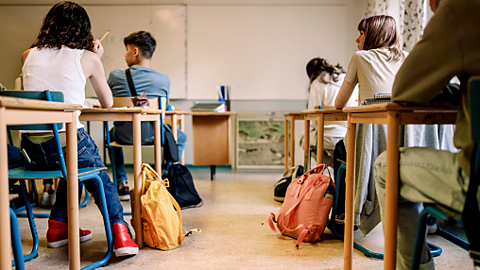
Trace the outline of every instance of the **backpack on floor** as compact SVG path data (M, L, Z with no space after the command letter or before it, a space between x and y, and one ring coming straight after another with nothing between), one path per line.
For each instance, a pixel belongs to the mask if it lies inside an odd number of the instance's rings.
M193 178L187 167L183 165L179 164L172 164L168 170L168 173L163 177L169 180L169 186L167 189L170 193L175 199L178 203L182 209L199 207L203 205L203 202L198 193L194 185Z
M200 231L197 229L186 232L183 228L181 210L179 205L167 190L168 180L162 180L155 170L147 163L142 163L142 194L140 198L141 206L141 210L142 226L145 244L150 247L162 250L169 250L179 247L183 241L185 237L190 236L193 231ZM133 200L132 198L132 210L134 209ZM133 188L130 193L133 195Z
M279 202L283 202L285 198L285 194L288 186L291 183L292 179L295 179L303 174L303 167L302 165L298 165L286 171L281 179L275 184L274 189L274 200Z
M335 187L331 176L322 174L328 166L321 164L291 182L287 189L284 202L280 210L277 219L272 212L262 224L268 223L273 231L276 231L274 223L277 224L278 231L297 240L295 247L298 249L302 241L305 242L312 242L321 241L321 237L327 224L328 216L333 203L333 196Z

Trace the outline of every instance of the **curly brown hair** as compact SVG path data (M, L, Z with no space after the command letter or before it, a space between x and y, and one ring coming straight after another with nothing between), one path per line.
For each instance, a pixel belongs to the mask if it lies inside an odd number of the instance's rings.
M338 63L335 67L325 59L318 57L310 60L306 67L306 71L311 83L319 77L321 82L326 84L338 81L340 74L346 73L342 66ZM328 73L329 77L326 76Z
M76 3L68 1L64 1L58 3L52 7L43 20L43 24L36 40L31 46L41 48L56 48L60 49L63 45L73 49L83 49L93 51L94 43L94 39L91 30L91 23L88 15L86 11L83 7Z

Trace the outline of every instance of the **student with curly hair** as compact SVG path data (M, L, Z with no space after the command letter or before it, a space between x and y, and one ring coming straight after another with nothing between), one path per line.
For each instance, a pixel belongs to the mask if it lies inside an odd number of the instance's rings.
M85 87L87 78L90 80L102 107L107 108L111 107L113 103L113 98L105 77L103 65L100 59L104 51L101 43L93 38L89 16L83 7L73 2L64 1L58 3L51 8L44 19L43 24L33 46L22 54L23 67L22 69L24 90L39 89L46 89L64 92L64 103L85 104ZM116 191L106 171L101 171L100 176L102 180L107 200L107 206L113 233L115 255L119 257L137 255L138 248L131 238L128 226L123 217L123 209ZM66 181L61 179L57 191L56 201L52 208L48 222L47 241L49 247L59 247L68 244ZM44 169L58 169L57 160L57 155L52 153L55 148L53 135L39 136L33 133L27 134L23 133L21 147L26 150L35 165ZM77 118L78 167L105 167L99 154L98 148L91 137L87 134L83 126ZM96 185L93 181L84 181L85 186L95 199L95 203L99 206L99 196ZM90 230L80 230L80 241L83 242L93 238Z
M339 91L345 77L345 70L338 64L335 66L331 64L324 58L317 57L310 60L305 68L310 81L309 92L309 97L307 107L308 110L314 110L321 106L321 108L330 107L334 107L335 99ZM332 152L337 142L345 136L347 129L345 125L324 125L324 150L325 148L323 159L324 163L331 166L333 165ZM316 130L313 130L310 135L310 146L316 146L317 140L317 134ZM357 106L356 95L352 95L347 106ZM314 154L311 155L315 158Z

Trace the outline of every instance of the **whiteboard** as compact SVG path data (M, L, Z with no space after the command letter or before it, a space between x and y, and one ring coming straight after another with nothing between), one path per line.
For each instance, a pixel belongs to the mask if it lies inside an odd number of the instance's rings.
M177 99L186 97L185 71L186 67L185 26L185 5L145 5L123 6L94 6L84 5L91 20L94 38L100 38L109 29L110 33L102 42L105 52L102 58L106 78L114 68L127 68L124 58L125 47L122 39L134 31L143 30L151 32L157 42L157 47L152 58L151 67L170 76L171 81L170 98ZM22 52L32 44L41 26L42 21L51 6L1 6L0 11L0 36L10 38L6 40L2 40L0 56L1 61L0 70L0 80L8 80L5 84L10 84L21 71L20 57ZM95 95L89 82L86 91L87 97ZM12 71L12 66L16 67Z
M348 10L346 5L280 5L276 6L254 5L203 5L194 6L188 5L187 10L188 16L187 27L188 31L187 38L188 42L187 71L188 75L187 88L189 99L217 99L216 85L231 85L231 100L261 100L272 99L303 100L307 99L308 80L305 69L309 60L318 56L325 58L334 64L340 63L346 68L350 55L347 44L347 34Z

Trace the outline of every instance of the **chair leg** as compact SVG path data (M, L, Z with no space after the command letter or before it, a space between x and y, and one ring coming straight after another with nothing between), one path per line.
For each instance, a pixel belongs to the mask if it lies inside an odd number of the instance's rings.
M419 216L416 235L414 250L414 254L413 255L411 268L412 270L414 269L418 270L420 266L421 256L422 258L423 244L426 238L427 220L429 216L429 213L425 211L422 211Z
M83 201L79 204L79 208L87 207L86 206L89 199L89 193L87 189L85 188L87 187L84 188L85 192L85 196Z
M79 179L81 182L87 180L95 180L97 184L98 191L100 198L100 206L104 222L105 230L107 241L108 249L107 253L104 258L85 267L81 270L86 270L95 269L102 266L106 266L112 254L113 248L113 239L112 235L110 221L106 201L105 193L102 181L98 173L96 173L92 179L92 175Z
M28 197L25 180L20 180L21 191L22 193L21 195L24 201L28 219L31 234L33 242L32 249L32 251L27 255L23 257L24 261L28 261L37 257L38 257L39 244L39 240L38 233L37 231L33 213Z
M18 222L14 210L10 208L10 221L11 231L10 229L11 237L11 241L14 258L12 262L12 266L15 266L17 270L20 269L20 270L24 270L25 269L24 264L22 246L20 237L19 228Z

